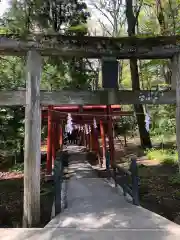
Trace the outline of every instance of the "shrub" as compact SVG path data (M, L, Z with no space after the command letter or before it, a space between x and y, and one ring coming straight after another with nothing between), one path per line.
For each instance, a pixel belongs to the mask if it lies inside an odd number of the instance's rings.
M180 174L176 174L170 177L169 178L168 180L171 185L179 185L180 183Z
M159 160L160 162L164 164L168 164L172 165L177 163L177 152L173 149L163 150L165 149L159 150L155 149L151 149L146 152L146 155L149 160Z

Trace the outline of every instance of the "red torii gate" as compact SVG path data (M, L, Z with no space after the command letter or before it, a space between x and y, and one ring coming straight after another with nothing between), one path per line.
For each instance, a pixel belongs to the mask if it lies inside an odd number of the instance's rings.
M54 162L57 150L63 145L63 138L64 126L67 121L67 116L69 112L72 116L73 120L73 124L79 124L84 128L81 131L82 136L86 145L89 145L90 150L96 152L102 158L101 165L105 159L106 153L106 139L104 127L104 123L108 123L108 130L107 134L109 139L110 161L112 167L114 160L114 150L113 127L113 117L117 117L127 115L131 115L134 113L131 111L122 111L120 105L108 105L110 106L102 105L88 105L84 106L72 105L62 106L51 106L42 109L42 119L47 119L48 121L47 151L47 162L46 166L47 174L50 175L52 174L52 167L54 166ZM100 154L100 150L97 130L94 130L93 123L95 117L97 124L100 123L100 132L102 143L102 154ZM86 124L91 125L91 133L87 135L85 132L84 125Z

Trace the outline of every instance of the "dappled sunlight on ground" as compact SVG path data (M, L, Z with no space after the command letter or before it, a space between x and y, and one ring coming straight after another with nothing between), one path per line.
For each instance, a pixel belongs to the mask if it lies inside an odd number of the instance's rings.
M24 177L24 174L23 173L13 172L0 172L0 180L13 179L20 179Z
M62 227L67 227L75 225L80 227L79 228L79 229L83 229L83 228L88 226L88 228L103 228L104 225L108 224L112 221L113 217L116 214L111 214L98 218L92 214L90 212L89 214L83 215L81 215L83 216L78 218L74 217L66 217L68 218L64 220L61 226Z

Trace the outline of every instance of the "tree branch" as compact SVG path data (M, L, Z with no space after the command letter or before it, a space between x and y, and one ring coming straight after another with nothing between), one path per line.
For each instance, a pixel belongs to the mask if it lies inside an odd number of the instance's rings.
M103 6L99 6L92 0L91 0L92 4L92 6L93 6L107 19L112 26L113 28L113 23L111 19L109 17L103 10L104 10Z
M105 30L112 38L113 36L113 35L110 31L109 29L108 31L108 29L104 23L102 21L98 20L98 21L104 31ZM103 35L104 35L104 34L103 33Z

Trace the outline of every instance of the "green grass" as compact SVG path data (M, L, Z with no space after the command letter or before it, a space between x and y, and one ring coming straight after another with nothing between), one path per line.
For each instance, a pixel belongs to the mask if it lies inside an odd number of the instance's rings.
M155 149L151 149L146 152L146 155L149 160L157 160L164 164L169 164L171 165L176 164L178 159L177 152L173 149L164 150L164 149L159 150Z

